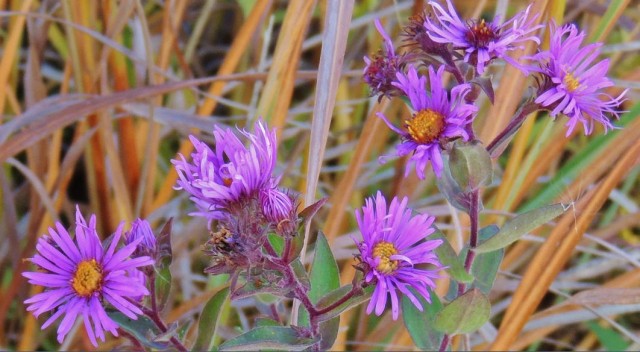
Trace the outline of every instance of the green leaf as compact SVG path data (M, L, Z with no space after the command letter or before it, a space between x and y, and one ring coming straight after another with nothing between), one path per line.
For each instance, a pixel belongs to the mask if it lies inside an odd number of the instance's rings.
M443 168L441 177L436 179L436 183L438 188L450 204L456 208L465 212L469 213L469 203L467 199L467 194L461 189L456 180L452 176L449 164L449 158L445 155L443 155Z
M516 241L523 236L541 225L547 223L561 214L566 210L563 204L554 204L546 206L520 214L506 222L497 234L486 241L483 242L474 250L478 253L482 253L494 251L505 247Z
M281 324L277 321L273 319L265 317L257 317L255 321L255 323L256 327L273 326L281 326Z
M163 310L168 300L171 287L172 276L169 267L172 261L171 231L172 229L172 219L169 219L160 231L157 237L158 253L155 259L155 263L154 267L155 273L155 286L153 289L155 293L159 310Z
M315 303L324 295L340 287L339 269L330 247L326 238L322 232L319 232L315 244L315 254L310 273L311 290L309 292L309 298Z
M255 5L255 3L259 0L238 0L238 4L239 4L242 10L243 14L245 18L248 17L249 14Z
M301 284L306 287L310 287L310 282L306 270L304 266L298 258L290 263L296 277Z
M591 331L596 335L598 339L601 343L605 350L610 351L625 351L629 349L629 344L625 341L624 337L611 328L605 328L593 320L585 323Z
M320 346L320 350L329 350L333 345L337 337L339 329L340 321L340 316L336 316L338 317L320 323L319 327L321 339Z
M474 84L475 84L481 88L485 93L489 99L492 105L494 104L495 95L491 79L487 77L477 77L468 82Z
M258 327L227 341L220 346L219 351L236 351L259 350L265 350L302 351L314 344L313 339L300 337L297 331L290 327L272 326Z
M169 344L160 342L154 341L155 337L161 333L157 326L146 316L138 316L137 320L133 320L118 311L113 311L107 310L107 314L112 320L118 324L118 326L133 336L142 344L150 348L162 350L167 348Z
M225 287L216 293L205 305L200 315L198 327L198 334L195 342L191 349L196 351L211 350L213 346L218 319L224 303L225 303L229 294L229 287Z
M285 245L285 242L283 237L276 234L272 233L268 234L268 240L271 245L279 256L281 256Z
M472 142L455 142L449 156L450 171L453 178L461 189L466 192L470 192L484 186L491 184L493 173L493 168L491 158L485 147L477 140Z
M155 267L155 292L159 311L162 311L166 305L168 301L171 287L172 275L170 270L168 266L167 267L161 268Z
M369 300L374 290L375 286L369 286L364 288L362 294L358 295L355 295L341 304L337 307L326 313L319 315L318 320L320 322L328 320L340 315L343 312ZM328 293L319 300L317 306L320 310L330 305L346 295L350 291L353 285L349 284L341 287Z
M479 288L484 294L488 295L491 290L504 255L505 250L503 247L502 249L486 253L477 254L471 268L471 272L475 279L473 286ZM480 240L488 239L495 235L499 231L498 227L494 225L491 225L480 230L479 236Z
M328 198L323 198L318 201L312 204L304 209L299 213L299 217L303 220L300 224L300 229L304 229L308 223L312 220L316 213L321 209L323 205L327 202Z
M309 292L309 297L312 303L317 303L320 298L326 294L340 287L339 269L327 240L323 233L319 231L315 244L315 254L310 273L310 282L311 288ZM321 340L320 350L329 349L333 344L337 336L339 325L339 316L320 324ZM308 326L309 322L308 312L301 309L298 322L302 326Z
M291 241L291 246L289 254L289 261L299 257L301 251L304 246L304 234L307 224L311 222L313 218L316 214L328 200L328 198L323 198L307 207L300 212L298 217L303 221L299 221L297 231L298 235L293 237Z
M421 304L424 311L420 311L411 301L407 296L402 295L402 314L404 323L416 346L421 350L438 350L444 334L434 329L434 323L436 315L444 308L436 294L432 293L430 297L432 302L428 303L425 299L410 287L411 291Z
M155 259L156 261L155 266L158 267L163 268L167 267L171 264L172 260L171 232L172 230L172 218L170 218L160 231L157 237L158 254Z
M452 278L458 281L467 283L473 281L473 276L465 271L464 265L457 254L441 231L438 230L428 238L433 239L442 239L443 243L437 247L435 251L442 264L448 267L447 271Z
M436 316L434 327L440 331L452 335L464 333L470 333L475 331L488 321L490 314L490 303L486 296L478 289L472 289L462 295L443 308Z

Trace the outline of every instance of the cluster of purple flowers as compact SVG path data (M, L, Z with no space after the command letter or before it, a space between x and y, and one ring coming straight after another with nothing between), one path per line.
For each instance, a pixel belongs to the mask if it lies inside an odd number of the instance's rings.
M552 117L562 114L569 118L567 136L572 132L577 124L582 124L586 135L592 133L595 123L601 124L606 131L615 127L607 115L619 118L619 109L625 92L614 98L601 91L614 84L606 77L609 64L608 59L593 63L599 54L600 43L583 46L584 34L571 24L559 27L551 23L549 29L551 36L550 49L526 58L533 61L525 65L508 55L530 41L539 44L540 40L534 33L545 26L536 24L537 15L531 15L531 5L502 24L498 17L490 22L483 20L461 20L450 0L446 0L446 8L437 2L430 0L431 13L411 18L403 33L412 50L407 54L398 54L380 22L376 20L376 27L384 40L384 49L371 58L365 57L364 81L370 86L372 94L380 97L403 96L409 100L413 113L411 118L403 121L402 128L395 127L384 114L377 114L403 139L397 149L397 156L411 155L406 174L413 163L419 178L424 179L426 163L431 163L435 176L440 177L443 169L443 155L455 139L466 141L474 138L472 124L478 109L473 103L478 96L481 78L489 65L499 58L526 73L536 72L537 94L533 99L538 110L549 110ZM452 73L458 83L449 89L442 83L444 70Z
M501 59L523 71L536 73L537 93L532 99L539 109L550 111L552 117L562 114L569 118L567 136L581 123L586 134L591 134L597 121L607 131L615 127L606 115L619 117L618 107L623 101L624 92L615 98L601 91L614 84L607 78L608 60L594 62L599 54L600 43L583 46L585 34L572 25L558 27L551 23L550 49L528 58L532 63L524 65L508 55L528 42L541 42L534 33L541 28L528 8L507 21L462 20L449 0L446 7L431 1L432 14L412 18L404 33L414 51L404 54L397 54L392 41L378 20L375 25L384 40L384 48L370 58L365 57L364 80L370 85L372 93L381 97L403 96L410 104L413 114L398 127L382 112L377 115L403 139L396 149L399 156L411 155L404 176L414 167L419 178L424 180L426 165L430 164L436 176L441 178L449 149L455 140L474 141L473 121L477 113L478 81L494 60ZM198 211L190 214L208 219L211 233L204 249L213 262L204 272L213 274L228 273L232 275L232 293L240 276L247 282L256 275L262 275L261 285L269 285L281 291L271 291L290 297L287 285L292 279L277 271L293 261L292 239L296 236L302 220L297 211L297 199L293 192L279 187L280 177L274 175L277 158L276 133L258 119L252 132L214 126L212 147L190 135L194 150L189 161L184 155L172 161L179 176L176 188L189 194ZM97 338L105 341L105 330L118 336L118 324L108 315L108 310L116 310L134 320L143 313L142 300L151 293L147 288L158 253L158 242L148 222L136 219L125 237L125 244L118 249L123 232L123 223L119 226L108 243L103 244L97 234L95 215L87 221L77 209L74 239L59 222L38 240L32 261L41 271L22 273L33 284L43 286L46 290L24 301L36 317L47 311L54 312L41 327L45 328L61 317L57 339L62 342L78 316L82 317L90 340L97 347ZM393 198L390 203L379 192L354 213L363 238L356 241L364 285L376 285L366 313L382 314L390 299L393 320L399 316L399 295L405 295L419 310L423 309L417 295L431 303L430 294L443 267L434 252L443 240L427 240L435 232L434 217L426 214L412 216L407 199ZM268 239L272 233L285 239L286 245L281 255L275 252ZM457 82L449 88L445 84L445 71L452 73Z
M172 160L179 177L177 188L187 192L200 211L190 214L200 216L216 222L216 227L205 247L205 252L213 258L213 264L204 271L213 274L228 273L233 275L234 283L239 274L246 274L248 269L259 267L265 269L265 254L262 248L270 232L275 232L284 237L294 237L298 220L296 198L291 191L280 189L278 185L280 178L273 175L277 159L277 146L275 130L269 130L261 119L254 124L254 131L237 130L246 141L247 145L229 128L213 127L214 144L212 148L192 135L190 138L195 148L190 161L180 154L180 159Z

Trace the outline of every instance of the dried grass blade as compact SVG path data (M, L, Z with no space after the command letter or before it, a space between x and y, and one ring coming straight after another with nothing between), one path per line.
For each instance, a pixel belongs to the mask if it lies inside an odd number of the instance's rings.
M21 131L0 145L0 162L4 161L9 157L15 155L53 132L81 119L86 116L107 108L135 100L148 98L169 92L221 79L219 76L199 79L187 80L137 88L104 96L90 96L83 101L71 104L49 115L46 111L39 110L35 115L30 117L31 124L28 129ZM9 126L0 126L0 136L7 136L15 129L15 125ZM26 110L25 115L31 112Z
M301 47L311 19L316 2L315 0L293 0L289 2L276 47L272 64L257 109L257 114L270 122L270 126L275 127L279 138L286 121L288 111L292 98L296 72L300 58ZM322 57L320 64L322 66Z
M0 87L3 87L0 96L0 123L2 123L2 111L3 113L6 99L4 87L7 87L10 72L15 62L15 59L19 57L18 52L22 35L26 21L26 17L23 15L19 15L8 31L8 37L3 48L2 57L0 60ZM20 12L27 13L34 0L25 0L20 8Z
M272 4L272 0L264 0L256 2L249 16L236 35L234 40L218 72L218 76L222 76L230 74L236 69L257 28L263 21ZM152 205L152 209L156 209L166 203L172 195L174 186L177 179L177 173L172 169L167 175ZM199 116L207 116L213 113L218 101L208 96L202 103L197 111ZM213 97L221 95L223 90L227 82L221 81L215 82L209 87L208 94ZM179 154L187 155L191 152L193 147L188 141L184 141L179 148Z
M332 243L335 238L338 234L345 217L345 210L352 194L358 177L362 170L362 166L367 160L374 142L383 133L385 125L382 120L375 115L378 112L385 111L389 104L389 100L385 99L372 110L366 120L352 158L346 171L333 193L329 201L331 208L324 227L324 231L328 241Z
M353 0L330 0L327 4L327 11L324 26L322 51L320 57L318 77L315 94L315 99L308 158L305 196L304 201L305 206L311 205L315 200L316 191L334 109L336 96L342 68L354 3ZM300 256L303 263L311 224L307 223L303 240L304 244ZM295 302L292 312L292 321L297 321L299 302ZM292 65L294 71L296 66Z
M578 202L585 207L574 225L574 212L569 212L564 215L552 232L548 239L538 251L530 263L524 276L513 297L513 301L507 310L499 330L498 337L491 347L492 350L508 350L548 290L553 280L569 259L575 247L612 190L636 163L637 156L640 152L640 140L636 140L633 146L627 150L604 180L585 197L585 201Z

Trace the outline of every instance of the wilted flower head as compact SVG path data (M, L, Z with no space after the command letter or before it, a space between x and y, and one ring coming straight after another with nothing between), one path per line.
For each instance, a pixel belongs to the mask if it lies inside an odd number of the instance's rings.
M426 77L418 74L417 70L411 65L406 74L398 72L396 85L410 100L414 112L411 118L404 122L405 131L397 128L381 113L377 113L387 124L390 128L402 136L404 141L397 147L397 155L403 156L413 152L405 171L405 176L409 174L411 166L411 162L415 163L416 173L420 179L425 179L424 169L430 160L435 174L440 177L443 166L441 151L445 143L456 138L461 138L466 141L470 138L465 127L471 123L477 110L476 106L465 102L464 98L471 89L469 84L456 85L452 90L450 99L447 91L442 84L442 77L444 70L442 66L436 71L429 65L429 73L430 91L426 89Z
M395 79L396 73L400 71L406 64L408 60L406 56L397 54L396 53L391 39L384 29L379 19L375 19L375 25L384 40L384 48L370 58L365 56L364 59L366 65L363 71L363 79L371 87L371 95L380 95L380 97L397 95L397 89L392 83Z
M450 0L447 0L448 11L435 1L429 2L435 13L435 19L427 18L424 24L431 39L439 43L451 43L454 49L460 49L464 51L464 61L476 67L478 73L483 74L486 65L495 58L501 58L518 68L523 68L520 64L508 56L507 52L522 48L525 41L531 40L539 44L539 39L532 33L541 27L533 25L536 16L529 16L530 6L524 11L517 14L511 19L500 25L500 18L496 17L492 22L487 22L483 19L479 21L465 21L461 20Z
M579 32L575 25L569 24L558 28L553 22L550 27L551 38L549 51L540 52L532 58L537 61L539 66L530 68L540 73L538 95L535 102L550 110L550 115L555 118L560 112L569 118L567 125L568 129L566 135L570 135L578 123L582 123L586 136L593 131L594 121L603 125L605 131L615 128L605 114L609 114L619 119L618 107L623 101L625 91L615 99L601 90L614 84L606 76L609 66L609 59L593 63L600 53L601 43L591 44L581 47L586 36L584 32Z
M443 43L435 42L428 33L424 24L429 15L425 12L423 13L409 17L409 22L404 26L403 31L404 41L410 46L420 48L425 54L431 54L442 55L447 53L447 44Z
M248 146L244 145L231 129L225 129L215 126L214 131L215 145L213 150L193 136L189 136L195 148L191 162L187 162L184 156L180 155L180 160L172 160L179 175L177 189L183 189L191 194L191 198L201 211L191 214L219 220L225 218L229 207L240 206L242 200L251 197L257 197L260 190L272 183L272 174L276 161L276 141L275 130L269 131L264 123L260 120L254 124L254 133L239 131L249 142Z
M148 257L129 258L136 248L141 239L136 240L117 250L122 234L122 223L117 229L109 246L105 251L96 231L96 220L93 214L88 224L77 208L75 242L60 222L56 223L56 229L49 228L49 236L40 237L36 246L37 253L30 260L40 268L42 272L23 272L23 276L29 279L29 283L46 287L45 291L34 296L24 302L36 317L47 311L54 311L51 316L42 326L43 330L59 318L63 317L57 331L60 344L72 327L77 317L82 316L88 336L93 345L97 346L96 336L105 342L105 331L110 331L113 335L118 336L118 326L106 313L104 305L108 303L134 321L142 311L126 299L149 294L143 283L128 276L128 272L137 268L153 264L153 260Z
M423 307L415 296L408 288L412 288L428 302L431 302L429 288L435 288L435 279L439 278L438 271L443 268L433 250L442 244L442 240L424 240L436 230L432 227L434 216L422 215L411 216L411 210L406 207L408 201L406 197L399 201L395 196L387 209L387 203L380 191L375 198L368 198L361 212L356 210L355 215L364 241L356 242L360 252L360 257L365 266L365 282L377 282L367 309L368 314L374 311L376 315L381 315L385 308L388 296L391 296L392 315L394 320L398 318L399 310L398 293L406 295L417 308L422 311ZM432 265L433 269L424 268L426 264Z

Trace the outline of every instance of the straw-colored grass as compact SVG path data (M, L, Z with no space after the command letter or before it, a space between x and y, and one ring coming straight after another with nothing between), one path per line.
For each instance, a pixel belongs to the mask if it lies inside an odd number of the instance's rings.
M214 124L244 127L261 116L279 132L279 172L286 186L301 192L300 202L307 205L326 196L329 201L304 234L311 249L317 229L324 231L342 267L342 283L349 283L353 274L354 209L362 205L363 199L380 189L388 195L407 195L416 211L431 213L458 251L468 234L468 217L449 206L438 191L432 174L422 182L413 175L403 178L405 159L378 164L378 156L393 153L397 140L375 113L381 111L397 122L409 113L401 101L370 98L361 77L364 56L377 51L382 42L372 23L378 17L400 45L400 27L412 13L419 13L427 1L365 0L361 1L313 0L164 1L0 0L0 350L48 349L93 350L82 326L72 329L63 346L56 344L54 327L40 331L43 320L26 313L23 300L39 291L19 274L32 266L23 259L33 256L36 241L56 220L69 224L76 203L84 212L97 214L100 233L106 238L120 222L145 217L157 228L173 216L173 287L165 317L187 328L187 336L193 340L198 309L226 283L201 273L208 260L199 249L207 237L206 222L186 215L193 208L186 195L173 189L177 175L169 162L178 152L188 155L192 148L186 137L191 133L209 139ZM640 250L639 159L640 151L640 55L640 10L630 0L535 0L533 8L541 21L576 22L592 39L605 42L603 51L611 58L612 95L631 87L619 130L585 137L577 133L565 139L563 119L553 122L545 112L530 116L496 164L501 181L482 193L485 206L480 225L500 224L520 211L559 201L568 207L563 216L509 247L491 295L493 317L478 333L452 340L454 349L607 349L613 346L640 350ZM415 348L406 328L386 314L379 319L356 308L343 314L335 350L405 350ZM492 66L496 96L494 106L483 97L475 131L486 144L508 123L532 80L511 67ZM463 16L512 14L526 6L526 1L460 1L454 1ZM219 331L221 341L237 334L235 327L259 314L254 308L231 304L222 315ZM125 341L112 338L101 349L114 348ZM440 280L439 295L447 292L448 279ZM530 44L520 56L536 49ZM297 309L287 302L283 307Z

